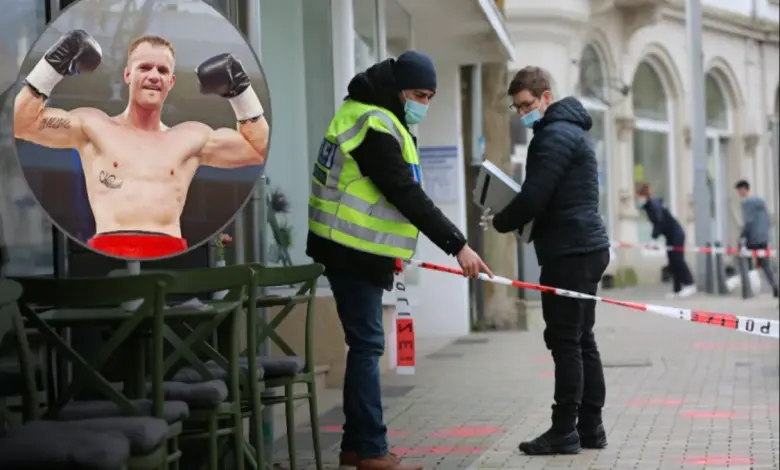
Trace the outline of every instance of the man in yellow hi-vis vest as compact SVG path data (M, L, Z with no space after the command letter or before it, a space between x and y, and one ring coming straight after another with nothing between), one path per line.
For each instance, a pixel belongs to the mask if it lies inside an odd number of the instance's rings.
M392 288L396 259L409 259L414 255L419 231L447 253L455 256L466 274L473 277L482 272L493 275L478 255L467 245L465 237L442 213L426 195L421 186L422 178L415 140L407 125L420 123L436 90L436 73L432 60L422 52L406 51L396 59L388 59L355 76L348 85L348 95L327 129L313 170L309 212L308 255L325 266L349 349L346 368L343 403L345 417L340 458L341 467L355 467L359 470L414 470L422 466L404 466L398 457L389 453L385 425L383 421L378 361L385 350L382 311L382 292Z

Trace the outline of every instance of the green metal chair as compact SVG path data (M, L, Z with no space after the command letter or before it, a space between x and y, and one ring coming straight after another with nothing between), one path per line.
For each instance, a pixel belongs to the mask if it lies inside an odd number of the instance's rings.
M102 468L108 470L126 470L130 454L130 441L119 433L93 431L78 424L36 421L39 410L36 370L27 338L27 332L17 303L22 294L22 287L13 280L0 279L0 346L9 335L15 344L18 374L5 375L3 379L22 383L19 391L13 387L0 390L0 406L7 391L21 395L23 423L17 422L10 409L3 407L3 417L15 426L0 431L0 468L60 468L64 465L82 468Z
M262 446L258 449L247 448L243 432L241 399L242 393L242 383L246 387L249 375L239 360L240 345L239 324L244 315L244 302L254 274L248 266L230 266L218 268L206 268L163 271L173 279L168 289L168 295L193 295L208 294L218 291L228 291L224 298L217 300L198 300L193 303L202 307L189 307L194 313L187 314L180 311L188 307L172 307L167 310L166 340L175 348L165 359L164 370L169 384L176 383L191 387L227 383L227 395L221 400L190 402L191 412L186 424L195 426L192 430L186 429L180 440L206 440L208 444L208 470L220 470L223 453L219 438L232 437L237 470L243 470L247 458L252 467L258 468L256 462L262 462ZM187 396L179 397L187 402Z
M49 404L44 419L64 421L88 430L99 432L121 431L131 443L131 457L127 468L134 470L167 470L171 464L175 469L180 455L174 440L181 432L183 419L190 413L186 403L165 399L163 358L166 288L173 280L165 274L147 274L136 276L66 279L42 278L17 278L23 289L20 305L23 314L28 323L38 329L48 345L73 366L73 379ZM92 358L85 358L55 331L59 328L77 328L81 326L109 327L113 333ZM123 388L118 388L106 378L104 368L113 360L121 357L127 365ZM87 385L105 397L107 401L73 400L85 390Z
M251 428L262 436L262 410L264 406L284 404L285 408L288 449L291 470L297 469L297 455L295 438L294 401L304 399L308 400L313 444L317 469L322 470L323 466L321 451L319 418L315 377L314 348L314 315L317 281L324 271L324 265L315 263L306 265L287 267L268 267L257 264L250 265L255 272L253 288L250 292L247 319L247 349L244 353L250 363L255 359L264 372L262 383L257 383L251 393L252 419ZM289 316L295 306L306 303L305 333L303 357L298 356L291 346L276 332L276 328ZM290 296L256 296L259 287L288 287L299 285L297 292ZM279 347L286 356L279 358L257 356L258 346L268 339ZM283 307L269 323L256 313L258 308ZM262 389L283 389L282 395L269 396L261 395ZM307 393L295 394L294 384L306 384Z

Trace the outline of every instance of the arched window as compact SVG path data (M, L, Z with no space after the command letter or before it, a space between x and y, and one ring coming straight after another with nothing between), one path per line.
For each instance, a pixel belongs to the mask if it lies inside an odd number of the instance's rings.
M580 100L589 112L593 122L593 126L590 131L594 144L598 165L600 201L599 209L609 234L612 225L611 220L609 189L609 157L607 120L608 106L604 104L606 76L605 65L597 48L593 45L589 45L584 48L580 61L579 83Z
M584 48L580 61L579 78L579 89L581 97L598 100L604 97L605 79L605 75L604 64L598 51L594 45L589 45Z
M670 101L660 76L655 67L649 61L643 61L637 68L632 85L633 105L636 122L633 141L634 165L634 181L647 181L653 189L654 196L662 198L669 209L674 207L674 196L672 184L673 178L671 161L672 151L670 134L672 127L670 108ZM639 240L646 242L651 240L652 228L644 213L640 212L640 221L637 228Z
M734 238L729 232L729 219L727 214L728 200L728 194L731 189L731 182L727 180L727 156L731 131L731 110L719 78L711 71L706 76L705 80L706 130L707 139L708 187L710 194L710 207L711 229L710 235L713 241L728 243Z
M708 128L728 130L730 126L729 105L723 92L720 82L713 73L707 73L705 81L706 117L706 124Z

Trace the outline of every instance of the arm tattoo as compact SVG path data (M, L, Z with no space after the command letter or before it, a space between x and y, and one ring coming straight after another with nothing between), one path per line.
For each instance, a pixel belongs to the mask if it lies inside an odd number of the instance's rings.
M116 175L107 173L106 171L100 171L99 175L99 179L100 183L110 189L118 189L122 187L123 181L117 181Z
M39 123L38 128L39 130L52 129L61 129L59 128L67 129L71 129L71 123L70 119L66 118L60 118L51 117L47 118L43 118Z

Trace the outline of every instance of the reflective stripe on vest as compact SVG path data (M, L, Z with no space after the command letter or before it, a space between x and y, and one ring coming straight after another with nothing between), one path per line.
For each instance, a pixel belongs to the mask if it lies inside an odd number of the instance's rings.
M405 158L410 161L411 170L417 181L421 180L418 158L407 156L405 137L394 121L387 113L372 106L359 104L360 107L373 108L361 114L348 129L324 140L314 170L309 209L309 226L313 232L350 247L377 254L408 259L413 255L416 248L419 231L372 186L368 194L369 199L379 196L375 204L347 191L352 184L363 185L369 181L362 177L347 182L342 181L342 173L346 165L356 165L355 161L343 153L351 151L361 143L362 139L354 140L365 128L369 119L376 118L386 127L386 131L398 141Z

